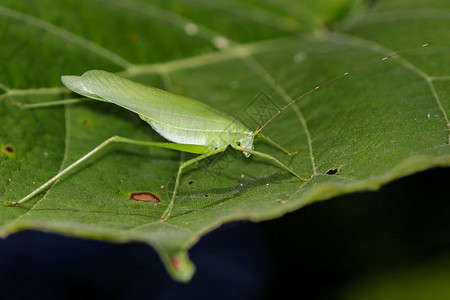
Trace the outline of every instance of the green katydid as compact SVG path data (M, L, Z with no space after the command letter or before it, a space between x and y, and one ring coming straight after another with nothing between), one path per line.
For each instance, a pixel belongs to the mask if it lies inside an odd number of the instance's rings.
M82 76L62 76L62 81L66 87L79 94L92 99L113 103L136 113L163 137L172 142L152 142L135 140L118 136L114 136L106 140L82 157L61 171L52 178L28 195L16 202L7 202L7 204L19 205L29 200L47 188L62 176L112 142L126 143L158 147L198 154L198 156L183 163L179 167L172 196L170 201L161 219L166 220L170 217L179 185L183 169L190 165L210 156L224 151L229 146L244 153L247 158L252 154L272 161L288 172L301 179L299 175L271 155L253 150L254 138L264 126L253 132L240 122L227 114L199 101L138 83L109 72L97 70L86 71ZM261 134L259 135L278 148L289 154L285 149Z

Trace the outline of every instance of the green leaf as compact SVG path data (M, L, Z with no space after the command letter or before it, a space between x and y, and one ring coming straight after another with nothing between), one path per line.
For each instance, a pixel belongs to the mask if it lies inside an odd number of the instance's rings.
M351 192L374 189L395 179L433 167L450 165L449 126L450 99L449 52L450 4L446 1L380 1L370 8L353 1L321 1L314 5L309 1L200 1L97 1L5 0L0 6L0 89L0 198L11 201L19 200L106 139L114 135L153 141L164 140L136 115L108 103L88 102L72 105L23 110L16 103L37 103L69 97L59 80L61 75L81 75L85 70L100 69L116 72L141 82L200 100L237 117L254 129L261 111L275 111L309 90L348 71L358 69L346 76L323 86L287 109L262 132L289 150L299 149L298 155L288 156L262 141L255 142L255 150L272 154L308 180L302 182L269 162L231 150L201 162L185 172L171 219L164 223L159 220L169 201L180 162L192 156L169 150L123 145L112 145L53 185L45 192L19 207L0 207L0 229L2 236L28 228L117 242L142 241L155 248L171 274L179 280L188 281L195 270L186 253L203 235L224 223L236 220L260 221L276 218L314 202ZM160 203L130 200L130 194L149 191L160 199ZM401 50L398 56L379 62L384 57ZM428 47L419 46L432 40Z

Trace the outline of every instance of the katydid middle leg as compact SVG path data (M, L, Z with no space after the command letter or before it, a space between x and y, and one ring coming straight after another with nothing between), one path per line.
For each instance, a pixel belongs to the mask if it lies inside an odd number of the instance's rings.
M226 146L222 146L224 147L220 147L202 155L200 155L194 158L184 162L181 164L178 170L176 179L175 183L175 187L172 196L171 201L163 214L161 218L161 220L165 221L169 218L171 214L178 189L179 185L179 183L182 173L183 169L190 165L215 154L222 152L228 147Z

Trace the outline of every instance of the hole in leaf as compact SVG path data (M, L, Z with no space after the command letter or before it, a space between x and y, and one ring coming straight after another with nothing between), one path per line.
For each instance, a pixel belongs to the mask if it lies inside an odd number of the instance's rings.
M9 153L13 153L14 151L14 149L10 146L6 146L5 145L4 150Z
M329 169L325 174L329 175L333 175L341 171L341 169L335 168L331 168L333 169Z

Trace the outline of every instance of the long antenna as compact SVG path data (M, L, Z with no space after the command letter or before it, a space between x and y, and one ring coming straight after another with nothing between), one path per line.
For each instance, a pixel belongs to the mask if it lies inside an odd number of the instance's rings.
M258 129L263 121L264 116L265 112L268 108L269 101L273 98L272 97L276 90L277 82L275 82L275 86L272 90L270 94L266 99L264 102L264 105L261 113L260 114L258 122L256 128Z
M296 98L286 105L279 110L263 124L260 128L255 130L252 136L255 136L265 127L282 113L286 109L295 103L299 100L305 97L315 91L336 81L346 76L368 67L372 65L376 64L382 61L385 61L394 57L396 57L405 52L416 49L421 47L425 47L429 46L432 42L428 42L416 47L408 48L403 50L381 58L376 59L367 63L361 65L324 82L309 90L303 94Z

